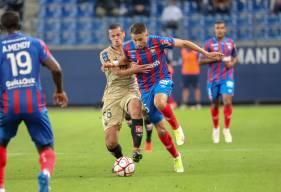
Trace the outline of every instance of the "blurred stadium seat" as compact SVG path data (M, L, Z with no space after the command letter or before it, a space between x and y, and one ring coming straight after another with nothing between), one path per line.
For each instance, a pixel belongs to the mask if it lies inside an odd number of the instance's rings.
M84 44L101 45L106 41L106 37L101 39L99 35L103 36L107 26L112 23L118 22L128 31L130 25L135 22L142 22L146 23L151 33L161 34L162 30L160 17L163 10L167 3L166 1L161 1L151 0L151 17L127 17L125 16L115 17L95 18L94 4L94 0L87 0L82 1L78 0L39 0L40 5L39 20L37 27L37 32L38 36L47 38L45 40L50 44L58 45L59 41L63 45L79 45ZM276 39L280 38L281 14L277 15L270 12L269 0L255 0L249 1L235 0L232 2L231 15L205 15L198 12L198 5L193 1L184 1L179 4L184 14L183 24L180 36L183 38L187 38L195 41L202 42L206 39L212 36L212 26L215 21L222 20L227 23L230 35L237 40L252 40L257 39L261 40ZM55 32L59 34L56 35L52 34ZM55 39L51 40L52 35Z

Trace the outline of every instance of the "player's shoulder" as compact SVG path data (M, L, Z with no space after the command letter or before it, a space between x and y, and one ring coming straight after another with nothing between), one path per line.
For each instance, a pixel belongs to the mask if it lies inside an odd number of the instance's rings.
M210 37L212 38L209 38L205 40L205 44L210 44L215 41L215 37Z
M226 37L226 39L229 43L234 44L234 40L232 38L228 37Z
M100 56L102 54L110 51L110 46L109 46L105 48L100 52Z
M129 41L125 41L123 44L123 47L124 49L129 46L130 47L132 47L134 43L133 44L133 40L127 40Z

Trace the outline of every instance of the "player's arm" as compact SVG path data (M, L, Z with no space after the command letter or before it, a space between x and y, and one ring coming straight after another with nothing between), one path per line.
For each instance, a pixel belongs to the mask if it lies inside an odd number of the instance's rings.
M51 56L46 59L47 60L42 61L43 65L45 66L51 71L54 83L55 83L56 89L54 96L53 96L55 104L59 105L61 107L66 107L68 104L68 98L66 94L63 89L63 73L61 68L59 64L53 56Z
M139 65L135 63L132 62L130 65L130 67L126 69L121 69L116 67L111 69L112 73L118 76L119 77L132 76L130 75L141 73L147 73L151 70L150 69L148 65Z
M184 48L189 48L202 54L207 58L212 59L221 59L223 56L223 54L219 52L209 52L203 49L194 43L190 41L181 39L174 38L174 45L175 47Z
M203 57L205 58L200 58L199 60L199 64L202 65L214 63L222 60L220 59L211 59L207 58Z
M124 65L128 65L129 63L129 61L124 57L119 58L121 59L111 62L109 61L103 62L102 67L105 68L113 68L118 67Z

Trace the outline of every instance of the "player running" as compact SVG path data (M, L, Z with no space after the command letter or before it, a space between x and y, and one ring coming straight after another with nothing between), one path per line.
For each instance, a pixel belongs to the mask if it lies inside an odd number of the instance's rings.
M11 139L16 135L19 124L23 121L27 127L29 133L38 150L40 156L39 161L41 167L41 171L38 177L39 185L39 192L48 192L49 188L50 176L53 171L55 163L55 153L53 147L53 133L49 119L44 97L42 90L39 76L39 72L41 64L49 69L52 73L53 79L56 86L56 90L54 94L54 99L55 103L62 107L66 107L68 103L68 99L63 89L62 71L59 64L51 54L44 42L19 32L20 26L19 16L14 12L8 11L1 16L1 24L6 34L2 36L0 47L1 52L0 56L1 60L0 67L0 88L1 92L0 101L0 192L4 192L4 176L7 159L7 147Z
M165 127L164 116L176 133L180 135L180 139L183 141L184 137L182 129L177 121L175 116L171 108L167 103L168 98L172 91L173 83L170 77L168 70L166 54L164 52L165 49L170 49L174 47L187 47L199 52L209 58L220 57L224 54L218 53L210 53L199 47L195 44L189 41L167 37L162 37L154 35L149 35L146 26L140 22L131 26L130 31L132 40L127 42L123 45L124 57L113 63L105 63L103 67L112 67L126 64L129 62L135 62L140 66L146 66L150 69L149 73L137 74L138 85L141 92L141 99L145 106L151 121L155 126L157 130L157 133L161 141L174 159L174 170L177 172L184 172L184 168L182 163L181 154L176 149L171 136Z
M219 59L215 58L213 59L205 58L201 59L200 64L208 64L208 78L207 83L208 89L208 93L211 103L211 114L213 122L214 127L212 137L214 143L219 143L220 139L219 122L219 99L222 94L222 98L224 107L224 128L223 133L226 143L232 143L232 136L230 132L230 122L232 114L232 98L234 94L234 68L233 68L237 61L237 54L236 47L233 40L231 38L225 37L226 27L224 22L219 21L215 23L214 27L215 33L215 37L208 40L205 44L205 50L212 52L218 51L224 53L224 57Z
M142 157L140 148L143 132L142 103L141 105L139 90L138 90L137 84L134 73L141 73L147 71L146 67L134 65L134 66L125 65L120 67L111 69L105 68L103 70L107 79L107 84L104 92L103 101L104 102L102 111L103 117L103 123L105 134L105 141L108 151L117 158L123 157L121 146L118 142L118 133L120 129L126 113L130 115L132 122L131 131L133 139L134 150L133 151L133 160L138 163ZM121 26L117 24L109 25L108 32L109 38L111 42L111 46L103 50L100 54L100 60L102 64L106 62L112 63L122 57L123 57L122 46L124 40L125 34Z

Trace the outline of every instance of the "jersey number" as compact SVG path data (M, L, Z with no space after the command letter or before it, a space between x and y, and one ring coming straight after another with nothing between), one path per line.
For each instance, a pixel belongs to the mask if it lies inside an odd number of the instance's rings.
M16 53L11 53L7 54L7 58L10 60L12 71L12 73L14 77L18 76L18 74L25 75L31 73L32 69L32 63L30 54L26 51L22 51L15 54Z

